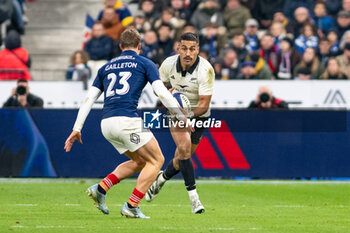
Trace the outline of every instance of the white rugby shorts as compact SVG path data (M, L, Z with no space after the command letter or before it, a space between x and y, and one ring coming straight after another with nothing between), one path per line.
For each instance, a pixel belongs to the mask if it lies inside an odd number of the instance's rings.
M133 117L115 116L117 117L112 117L101 120L101 128L103 136L114 146L117 151L121 154L125 153L127 151L133 152L140 148L152 139L153 134L150 130L143 129L143 120L138 117Z

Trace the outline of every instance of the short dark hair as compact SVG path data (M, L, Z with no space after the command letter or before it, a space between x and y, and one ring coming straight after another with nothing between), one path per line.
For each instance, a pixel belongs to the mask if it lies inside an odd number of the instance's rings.
M326 37L322 37L319 39L319 43L318 44L322 43L320 42L326 42L324 41L329 42L330 42L328 38Z
M163 22L163 24L162 22L158 29L160 29L162 27L168 27L170 31L172 30L172 26L170 24L166 23Z
M300 67L297 72L297 74L311 75L312 73L310 69L311 68L305 67Z
M237 36L244 36L245 38L244 32L243 31L238 29L239 30L237 30L232 33L231 33L230 37L233 38Z
M141 41L141 37L139 33L136 29L132 28L126 28L121 35L120 40L121 47L124 49L127 48L137 48L137 47Z
M22 83L27 83L29 82L25 79L18 79L17 82L17 84Z
M262 37L262 38L268 36L268 37L272 37L273 39L273 35L270 33L269 32L265 33Z
M199 40L198 35L190 32L186 33L185 33L181 35L180 40L180 41L184 40L189 41L194 41L198 43L196 44L199 44Z
M315 6L318 5L323 5L326 9L326 4L322 1L318 0L317 2L316 0Z

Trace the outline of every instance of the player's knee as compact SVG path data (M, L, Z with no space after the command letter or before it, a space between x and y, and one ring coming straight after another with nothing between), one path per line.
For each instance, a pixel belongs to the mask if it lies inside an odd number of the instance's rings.
M161 153L161 155L157 157L156 162L157 167L158 167L160 170L163 165L165 160L165 159L163 155Z
M160 170L163 165L165 160L164 157L161 152L159 153L153 154L152 158L151 159L150 158L148 162L154 166L158 169L159 168Z

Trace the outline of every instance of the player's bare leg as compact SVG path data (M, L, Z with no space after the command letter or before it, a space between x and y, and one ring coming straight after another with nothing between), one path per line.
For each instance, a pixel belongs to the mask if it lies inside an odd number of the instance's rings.
M145 193L153 182L162 166L164 162L164 158L161 151L159 146L158 143L154 137L147 143L147 144L136 151L134 152L128 152L127 156L133 155L131 156L134 157L140 156L145 162L145 165L142 170L139 176L138 177L136 184L136 188L140 191Z
M115 170L107 176L98 184L96 184L88 188L87 192L90 197L94 200L95 205L101 212L105 214L109 214L108 208L106 204L106 194L110 188L118 183L122 180L142 170L146 163L142 157L131 154L128 156L131 160L125 162L117 166Z
M117 166L115 170L112 173L117 176L120 180L122 180L129 177L138 172L140 172L145 165L147 163L139 156L133 156L129 153L131 152L126 152L127 155L131 160L125 162Z
M151 164L151 170L155 169L155 175L151 176L151 180L146 184L148 188L142 187L144 183L142 180L137 183L140 183L136 185L136 190L142 190L143 194L147 190L155 178L163 163L164 159L157 142L153 137L146 145L139 149L135 152L125 152L125 155L129 157L131 160L125 162L116 167L114 171L103 179L100 183L92 186L87 191L89 195L95 202L96 207L104 214L108 214L109 212L108 208L105 203L106 195L107 191L114 185L118 183L122 180L133 175L134 174L141 171L147 164L148 160L148 168ZM157 171L153 165L155 165L159 167ZM145 176L140 174L141 178Z
M164 158L159 147L158 143L154 137L146 144L146 145L134 152L129 152L125 153L128 157L133 158L140 157L146 162L137 180L135 188L132 194L127 203L125 203L120 213L124 216L138 218L150 218L143 214L138 206L140 202L151 185L155 179L158 173L164 162Z

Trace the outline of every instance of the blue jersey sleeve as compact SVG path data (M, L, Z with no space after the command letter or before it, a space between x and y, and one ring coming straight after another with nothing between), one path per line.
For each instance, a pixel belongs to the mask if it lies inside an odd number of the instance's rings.
M145 64L146 74L147 81L148 81L152 84L154 81L159 80L160 80L160 77L159 72L157 67L151 60L147 59L144 60L146 60Z
M105 67L104 65L102 68L100 68L94 81L92 85L93 86L97 87L99 89L103 92L104 91L103 80L102 72Z

